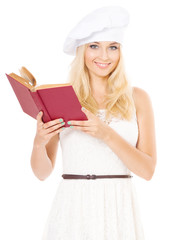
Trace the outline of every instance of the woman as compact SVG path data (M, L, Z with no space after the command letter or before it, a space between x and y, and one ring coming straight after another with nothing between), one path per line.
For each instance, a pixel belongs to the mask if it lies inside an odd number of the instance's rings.
M129 20L127 11L123 7L109 7L99 8L85 17L69 34L64 45L64 52L75 56L70 71L70 81L84 110L88 120L84 121L70 120L70 127L63 129L58 119L46 123L42 123L42 112L37 117L37 128L31 160L32 169L37 177L41 180L46 179L51 173L54 168L59 139L61 144L63 159L63 177L57 190L43 234L43 240L66 240L70 239L77 240L144 240L144 235L136 193L132 178L131 172L147 180L152 178L156 163L156 149L153 112L149 95L143 90L136 87L131 87L126 77L123 65L122 49L123 35Z

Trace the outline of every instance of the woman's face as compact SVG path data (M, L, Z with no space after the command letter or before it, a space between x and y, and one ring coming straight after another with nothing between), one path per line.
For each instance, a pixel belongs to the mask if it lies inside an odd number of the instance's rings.
M109 75L116 67L118 63L120 55L120 44L116 42L108 41L102 41L100 42L92 42L87 44L87 47L85 51L85 63L89 71L90 75L91 76L96 75L100 77L105 77Z

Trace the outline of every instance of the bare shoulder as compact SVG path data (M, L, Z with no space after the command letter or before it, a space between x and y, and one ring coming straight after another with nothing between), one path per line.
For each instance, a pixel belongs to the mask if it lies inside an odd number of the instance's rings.
M149 95L146 91L142 89L137 87L133 87L133 98L135 103L136 109L137 114L144 113L144 112L147 113L151 111L152 111L152 105L151 100Z

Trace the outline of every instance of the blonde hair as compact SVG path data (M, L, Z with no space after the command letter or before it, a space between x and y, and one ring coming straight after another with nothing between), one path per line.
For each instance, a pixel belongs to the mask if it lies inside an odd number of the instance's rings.
M115 117L124 119L129 120L131 119L133 115L135 110L135 106L134 101L132 95L132 88L129 83L126 76L124 66L121 45L120 46L120 56L119 61L116 67L113 72L111 72L108 78L108 90L109 94L105 95L105 99L103 102L106 107L106 118L108 121L110 114ZM69 72L69 83L71 83L74 90L78 98L81 105L96 115L99 109L98 104L94 98L92 94L88 69L85 64L84 59L84 54L88 44L80 45L76 50L76 55L71 64L70 63L71 68Z

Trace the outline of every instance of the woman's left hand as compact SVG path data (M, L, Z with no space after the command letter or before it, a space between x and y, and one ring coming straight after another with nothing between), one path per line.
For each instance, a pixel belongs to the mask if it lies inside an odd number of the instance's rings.
M70 126L73 126L73 129L77 129L82 131L86 133L91 135L92 136L100 139L103 140L106 138L108 133L109 133L110 129L110 127L96 116L92 113L86 109L84 107L84 111L83 109L81 109L85 114L87 116L88 120L82 121L69 120L70 124Z

